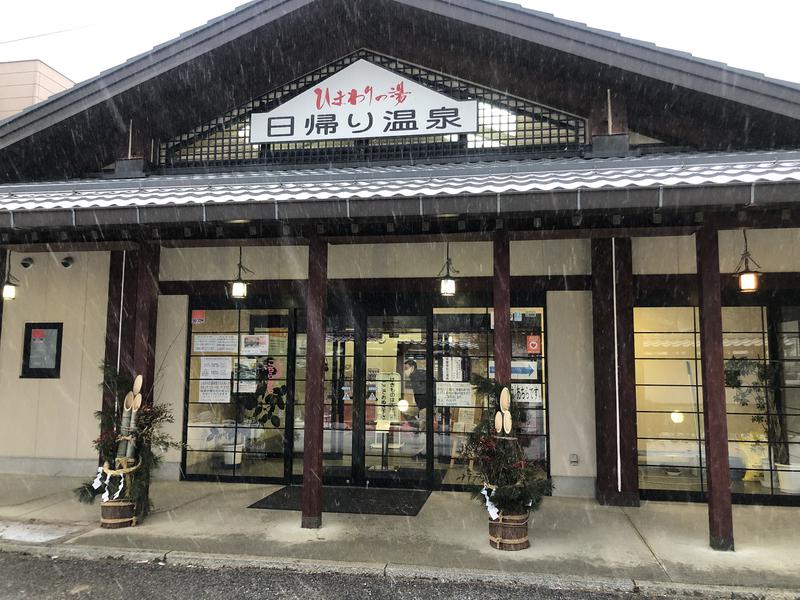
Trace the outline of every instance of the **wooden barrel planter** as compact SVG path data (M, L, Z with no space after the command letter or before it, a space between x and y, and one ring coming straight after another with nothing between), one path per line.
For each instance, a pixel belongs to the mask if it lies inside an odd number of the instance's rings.
M496 549L510 551L523 550L530 547L528 532L529 514L520 514L518 515L501 515L495 520L489 518L489 541L491 546Z
M101 502L101 528L113 529L129 527L135 525L135 506L133 502L120 500L113 501Z

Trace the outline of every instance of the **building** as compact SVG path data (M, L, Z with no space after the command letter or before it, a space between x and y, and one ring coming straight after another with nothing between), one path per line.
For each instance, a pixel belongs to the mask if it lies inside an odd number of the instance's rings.
M44 100L55 94L71 87L74 83L60 73L39 60L27 60L0 63L0 121L10 117L28 107Z
M468 384L471 373L512 384L526 415L522 439L530 457L544 460L560 495L592 496L608 504L636 505L643 498L708 501L711 547L733 549L732 502L799 504L800 401L794 372L800 363L800 215L794 205L800 179L800 87L492 0L264 0L250 3L0 124L0 234L7 273L17 279L16 300L4 302L0 340L0 469L27 472L92 473L100 361L146 376L148 395L170 404L180 417L173 431L188 443L185 452L168 456L167 476L305 483L304 526L320 526L319 484L463 487L460 442L485 409ZM264 428L249 408L259 376L287 397ZM756 292L742 293L735 276L743 272L760 283Z

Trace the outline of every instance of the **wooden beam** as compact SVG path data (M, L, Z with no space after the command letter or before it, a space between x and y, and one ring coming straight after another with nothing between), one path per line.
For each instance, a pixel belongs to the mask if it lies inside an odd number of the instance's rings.
M112 366L116 369L120 370L121 354L120 341L121 343L122 306L124 279L125 251L111 251L110 258L108 281L107 310L104 359L106 364ZM116 408L117 399L113 391L103 387L102 410L112 415ZM101 427L101 434L111 433L109 429Z
M322 523L322 479L323 475L322 452L323 437L325 345L326 326L327 266L327 243L319 238L311 238L309 246L308 290L307 298L306 327L307 332L305 402L302 510L301 528L320 528Z
M510 320L510 296L511 288L510 265L510 244L507 231L499 230L494 233L493 246L493 294L494 316L494 347L495 381L504 386L511 384L511 356L512 352Z
M591 246L595 399L597 472L596 485L596 498L602 504L629 506L638 506L639 502L636 427L636 410L633 335L633 289L631 243L630 238L594 239Z
M697 273L699 292L699 305L701 354L706 466L707 472L709 532L710 546L716 550L734 550L731 498L724 368L718 236L717 231L705 226L696 235Z
M158 282L159 274L160 246L154 243L142 243L136 254L137 267L135 276L136 300L132 344L133 348L132 363L134 375L141 374L143 378L142 396L145 403L152 404L155 381L155 352L157 317L157 309L159 290Z
M8 267L8 262L10 258L11 251L7 249L0 249L0 272L4 278ZM1 297L0 299L0 340L2 340L2 332L3 314L3 310L5 302Z

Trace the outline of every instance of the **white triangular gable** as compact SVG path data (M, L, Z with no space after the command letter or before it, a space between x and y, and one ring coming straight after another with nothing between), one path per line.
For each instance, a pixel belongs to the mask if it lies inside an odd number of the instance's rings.
M368 61L360 59L271 111L251 114L250 143L276 143L382 137L473 133L478 130L478 100L458 101Z

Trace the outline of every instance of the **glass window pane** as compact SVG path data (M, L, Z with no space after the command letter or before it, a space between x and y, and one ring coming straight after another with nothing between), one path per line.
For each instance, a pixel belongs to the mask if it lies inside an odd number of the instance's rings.
M637 358L681 358L694 360L697 350L695 333L638 333L634 335L635 343L635 354Z
M695 332L695 309L691 307L634 307L634 332L670 332L691 333Z
M680 385L694 386L700 383L698 376L699 375L695 361L687 359L681 360L637 359L635 367L636 384Z

